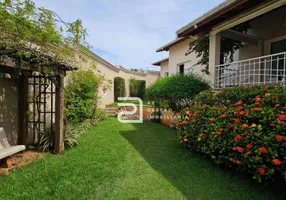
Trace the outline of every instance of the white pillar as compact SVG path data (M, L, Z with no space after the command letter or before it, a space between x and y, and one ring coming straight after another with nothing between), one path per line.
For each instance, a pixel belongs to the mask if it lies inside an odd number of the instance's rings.
M220 33L216 34L214 34L210 33L210 37L209 62L209 70L210 74L209 75L209 79L211 83L213 88L215 88L215 81L217 74L216 70L216 66L220 64L221 48L221 37Z

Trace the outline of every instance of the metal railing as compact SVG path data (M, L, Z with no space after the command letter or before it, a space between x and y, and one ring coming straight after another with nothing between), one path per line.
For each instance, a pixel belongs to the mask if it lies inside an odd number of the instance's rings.
M216 68L215 89L237 86L248 85L259 85L276 84L280 84L285 87L286 83L286 52L275 54L259 57L221 65L217 65Z

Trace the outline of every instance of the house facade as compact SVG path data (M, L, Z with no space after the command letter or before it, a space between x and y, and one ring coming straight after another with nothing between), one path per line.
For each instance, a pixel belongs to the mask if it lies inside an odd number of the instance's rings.
M182 49L187 49L190 36L209 34L210 41L209 50L209 75L203 75L205 79L209 80L212 86L217 89L237 85L258 85L274 83L283 85L285 84L286 52L286 0L227 0L187 25L177 31L177 38L186 38L187 42L176 43L167 49L160 49L169 51L169 68L170 72L178 71L178 64L187 61L195 61L195 55L184 56L186 52L178 52ZM233 63L222 63L221 52L222 38L227 38L242 42L243 46L235 53L235 57ZM244 24L248 25L247 33L236 32L234 28ZM195 66L195 72L200 71L201 66ZM171 62L171 56L173 61L177 60L179 61Z

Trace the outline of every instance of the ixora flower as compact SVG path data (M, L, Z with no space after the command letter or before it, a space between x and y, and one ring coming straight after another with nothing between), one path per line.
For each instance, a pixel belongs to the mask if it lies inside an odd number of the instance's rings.
M216 131L218 132L215 134L220 135L222 134L222 131Z
M253 154L249 151L245 154L249 155Z
M280 107L280 104L276 104L275 106L276 108Z
M221 118L226 118L227 114L226 116L226 113L225 113L221 115Z
M286 121L286 115L284 114L279 114L277 115L281 121Z
M261 175L265 175L265 170L263 168L259 168L259 172Z
M235 106L242 105L243 103L243 101L239 100L241 101L237 101L234 105Z
M260 153L268 153L267 149L265 147L261 147L258 149Z
M215 121L215 118L213 117L209 120L213 122Z
M252 144L248 144L245 146L249 149L250 149L254 146Z
M235 147L232 148L233 151L237 151L237 148Z
M244 149L241 147L239 147L237 148L238 152L243 153Z
M240 111L239 114L243 116L244 115L247 113L244 111Z
M242 136L241 135L237 135L234 139L235 142L239 142L242 138Z
M281 165L283 163L278 159L273 159L273 161L271 161L275 164L273 165Z
M240 123L241 121L241 119L239 118L234 118L234 120L236 123Z
M280 135L277 135L276 138L276 140L280 142L281 141L283 141L284 137Z
M233 158L229 158L229 159L232 163L234 160Z
M240 165L242 163L240 161L236 161L236 164Z
M247 129L248 127L248 125L247 124L243 124L242 127L243 129Z
M261 111L261 108L255 107L256 108L252 108L252 110L257 111Z

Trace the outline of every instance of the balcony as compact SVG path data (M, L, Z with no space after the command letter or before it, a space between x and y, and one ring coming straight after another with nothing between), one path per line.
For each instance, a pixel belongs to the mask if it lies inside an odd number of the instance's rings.
M231 63L219 65L216 66L215 89L219 89L228 87L239 86L256 85L279 84L285 87L286 83L286 52L281 52L283 53L274 54L266 56L249 59Z

